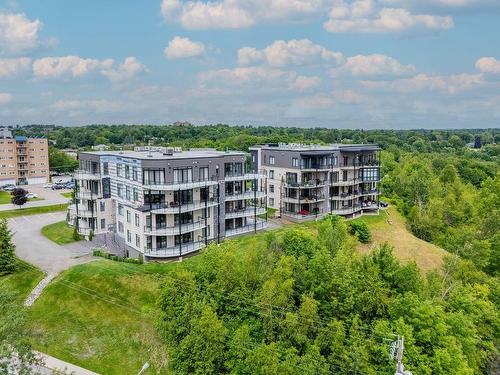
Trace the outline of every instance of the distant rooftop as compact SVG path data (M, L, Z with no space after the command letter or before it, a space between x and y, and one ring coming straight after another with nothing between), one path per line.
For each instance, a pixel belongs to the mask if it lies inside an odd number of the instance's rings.
M352 151L375 150L380 150L379 146L375 144L331 144L327 145L311 144L304 144L292 143L288 144L284 143L278 143L274 144L256 145L250 149L254 149L282 150L305 152L310 151Z
M0 127L0 138L13 138L12 133L10 129L4 127Z
M237 156L243 156L247 153L239 151L218 151L214 149L195 149L182 151L178 149L174 150L173 148L170 149L166 148L165 152L153 151L146 150L136 151L127 150L121 151L86 151L81 154L88 154L104 156L110 156L130 158L145 160L191 159L202 158L221 157L230 155Z

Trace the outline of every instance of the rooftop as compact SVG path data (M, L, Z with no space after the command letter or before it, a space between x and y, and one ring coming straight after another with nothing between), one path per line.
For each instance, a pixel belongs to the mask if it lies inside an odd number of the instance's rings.
M380 150L379 146L375 144L331 144L327 145L311 144L299 144L293 143L289 144L281 143L276 144L272 144L258 145L250 148L253 149L280 150L287 151L297 151L301 152L316 151L324 151L328 152L333 151L372 151Z
M165 153L156 151L132 151L128 150L120 151L85 151L80 153L87 154L105 156L111 156L147 160L161 160L184 159L209 158L229 156L245 156L246 153L239 151L219 151L212 149L196 149L198 150L175 151Z

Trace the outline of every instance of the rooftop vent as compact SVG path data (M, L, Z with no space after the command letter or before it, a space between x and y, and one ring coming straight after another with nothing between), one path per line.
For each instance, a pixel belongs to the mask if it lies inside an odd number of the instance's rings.
M174 149L174 148L169 147L165 149L164 155L173 155L175 150Z

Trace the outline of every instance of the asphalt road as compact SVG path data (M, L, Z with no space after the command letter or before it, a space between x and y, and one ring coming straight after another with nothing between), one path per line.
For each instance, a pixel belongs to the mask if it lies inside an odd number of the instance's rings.
M56 274L72 266L84 263L92 260L91 251L91 244L86 241L82 241L62 246L51 241L42 235L40 231L43 226L53 223L65 220L66 212L55 212L46 214L25 216L8 219L8 224L13 234L13 241L16 246L16 252L17 256L25 261L38 267L42 270L49 274Z

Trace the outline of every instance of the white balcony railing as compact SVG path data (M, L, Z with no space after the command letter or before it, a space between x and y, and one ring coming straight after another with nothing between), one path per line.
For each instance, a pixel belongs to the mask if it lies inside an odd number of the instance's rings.
M225 219L228 219L240 217L245 217L264 214L267 210L263 207L246 207L248 208L238 210L228 211L225 212Z
M202 209L213 207L219 204L216 200L208 200L207 202L203 201L198 201L179 205L178 203L174 202L168 202L164 204L160 205L151 205L152 209L151 212L157 214L175 214L189 212ZM149 206L146 203L145 207Z
M227 175L224 177L224 181L234 181L253 180L263 178L265 178L265 174L261 173L247 173L243 174Z
M200 241L198 242L194 242L184 243L170 247L161 248L155 249L145 249L144 255L148 257L157 257L162 258L177 257L189 254L195 252L199 250L205 246L205 242Z
M77 180L97 180L101 179L101 177L100 173L83 170L76 170L74 174L74 178Z
M205 228L205 220L201 220L197 222L171 226L153 227L144 227L144 231L146 235L159 236L165 236L182 234Z
M96 215L95 211L90 210L87 206L82 205L78 205L78 209L77 211L77 207L74 203L69 206L70 216L76 216L78 212L78 217L82 217L87 218L95 217Z
M189 181L175 182L155 184L145 184L144 189L156 190L163 191L168 191L183 190L195 188L206 187L217 185L219 181L213 180L207 180L205 181Z
M257 198L257 199L262 198L266 196L265 192L257 191L258 192L250 191L246 191L248 192L233 194L226 194L225 197L225 201L231 201L248 199L252 199Z
M256 230L261 230L267 227L267 222L263 221L257 221L256 223L252 222L244 226L236 228L230 229L226 229L225 233L226 237L252 232Z

